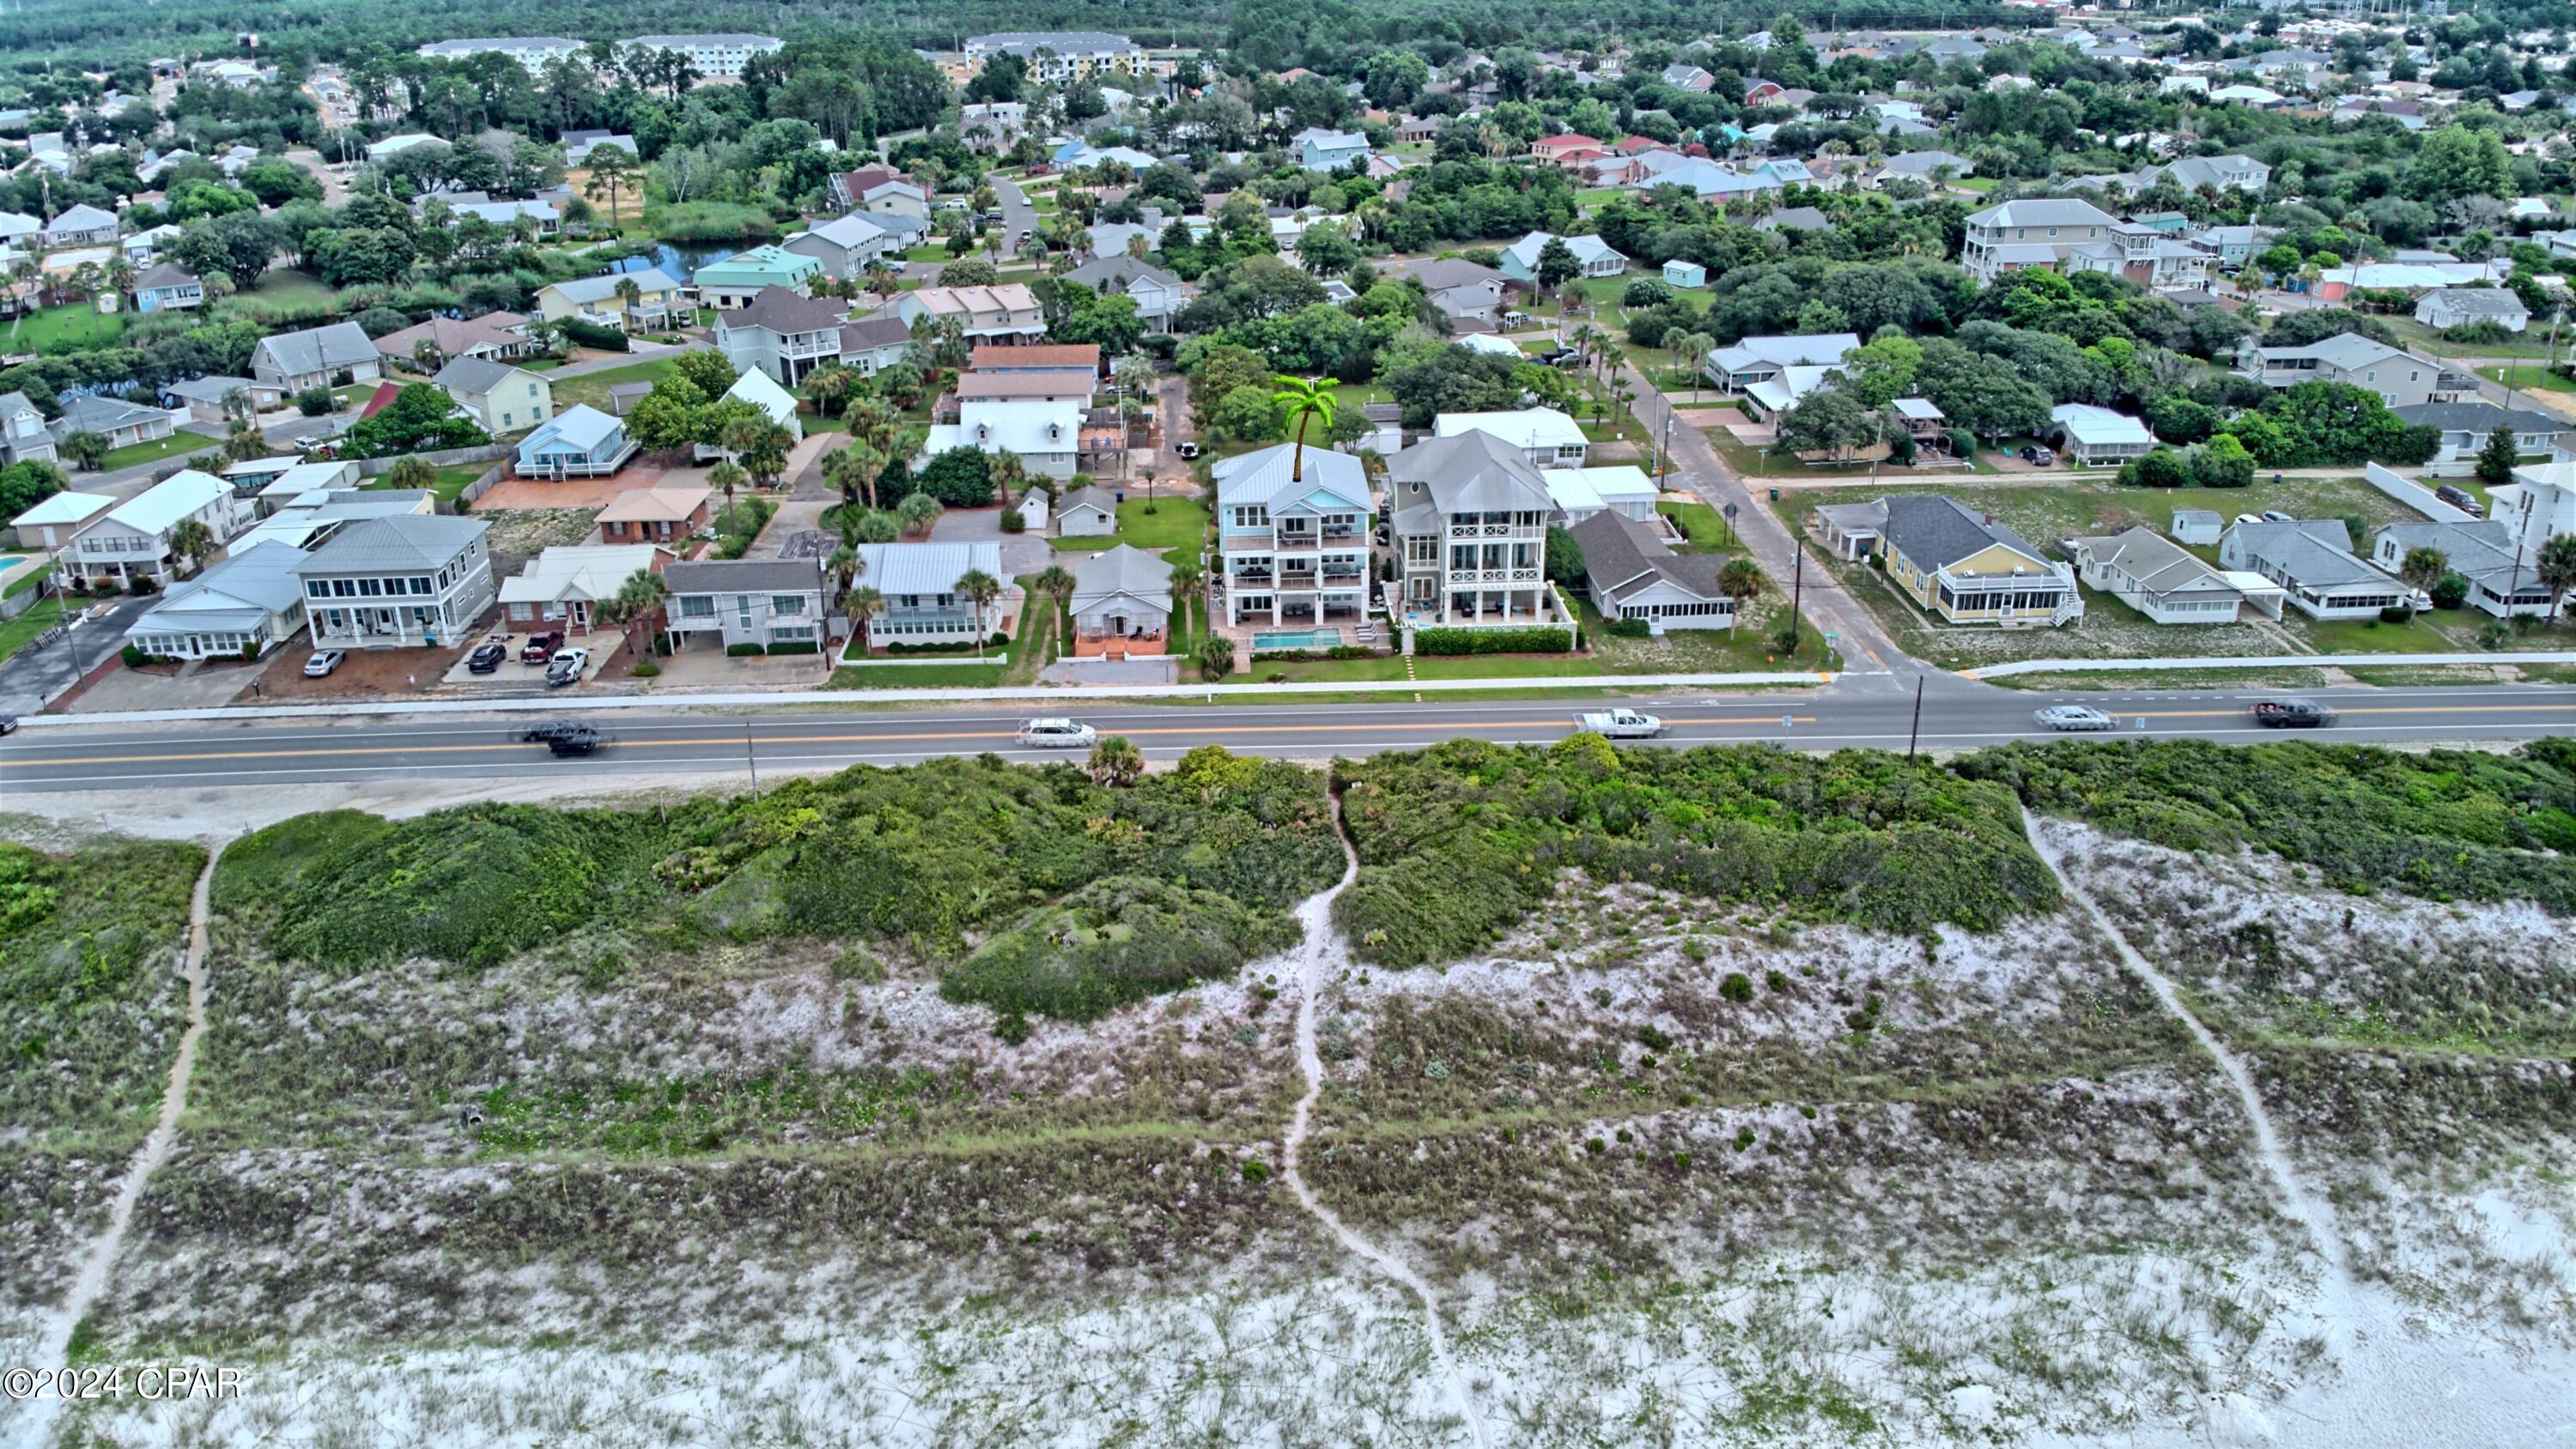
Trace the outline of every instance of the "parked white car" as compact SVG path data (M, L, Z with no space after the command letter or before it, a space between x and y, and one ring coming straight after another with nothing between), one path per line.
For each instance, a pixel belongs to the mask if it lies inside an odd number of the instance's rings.
M1098 733L1092 726L1068 718L1054 717L1028 719L1019 729L1016 739L1021 746L1036 748L1089 748L1097 743Z
M345 659L345 651L333 649L315 651L309 657L303 669L306 678L322 678L332 673Z

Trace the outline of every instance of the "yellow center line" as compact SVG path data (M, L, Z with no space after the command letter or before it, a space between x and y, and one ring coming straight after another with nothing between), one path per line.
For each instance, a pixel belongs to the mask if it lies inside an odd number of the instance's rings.
M2417 706L2328 706L2337 715L2381 715L2560 712L2576 711L2576 702L2556 703L2533 702L2525 704L2481 705L2432 704ZM2195 711L2145 711L2106 708L2105 712L2118 716L2155 719L2242 718L2250 713L2245 708Z
M326 755L404 755L533 750L533 744L514 741L435 745L324 746L275 749L53 758L20 762L0 759L0 768L22 765L46 768L112 764L239 760ZM1566 719L1533 720L1351 723L1347 724L1227 725L1212 729L1204 727L1157 727L1116 731L1125 736L1367 733L1390 730L1458 730L1464 728L1561 728ZM1016 730L775 735L756 736L755 744L868 743L1016 739ZM730 741L720 738L618 741L608 741L621 749L668 747L702 748L714 745L730 748ZM1779 715L1678 720L1673 723L1692 725L1776 725ZM1815 724L1813 716L1790 716L1796 724Z

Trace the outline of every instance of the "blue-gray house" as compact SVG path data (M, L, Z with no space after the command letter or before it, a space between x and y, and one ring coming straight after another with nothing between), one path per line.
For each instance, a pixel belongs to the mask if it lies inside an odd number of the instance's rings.
M536 428L518 445L513 468L519 477L555 480L612 475L640 449L627 434L623 422L586 405L576 405Z
M1292 142L1299 167L1310 171L1325 172L1337 170L1351 162L1363 160L1370 154L1370 147L1365 135L1311 127L1298 133Z

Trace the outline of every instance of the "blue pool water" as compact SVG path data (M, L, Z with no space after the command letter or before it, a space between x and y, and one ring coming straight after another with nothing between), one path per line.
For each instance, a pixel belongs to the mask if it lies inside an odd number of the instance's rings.
M1333 647L1344 642L1338 629L1312 629L1296 631L1270 631L1256 632L1253 637L1256 650L1267 651L1272 650Z

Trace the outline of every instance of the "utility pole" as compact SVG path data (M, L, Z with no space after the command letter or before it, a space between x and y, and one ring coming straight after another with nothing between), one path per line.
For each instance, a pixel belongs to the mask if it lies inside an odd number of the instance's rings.
M1915 758L1921 716L1924 681L1922 676L1918 675L1916 696L1914 701L1907 757L1910 762Z
M761 793L757 775L756 758L753 739L753 722L746 717L745 724L746 761L756 802L760 799Z
M1793 565L1793 609L1789 627L1788 642L1785 653L1792 658L1796 655L1799 642L1799 629L1801 621L1803 569L1803 547L1793 535L1792 542L1795 561Z

